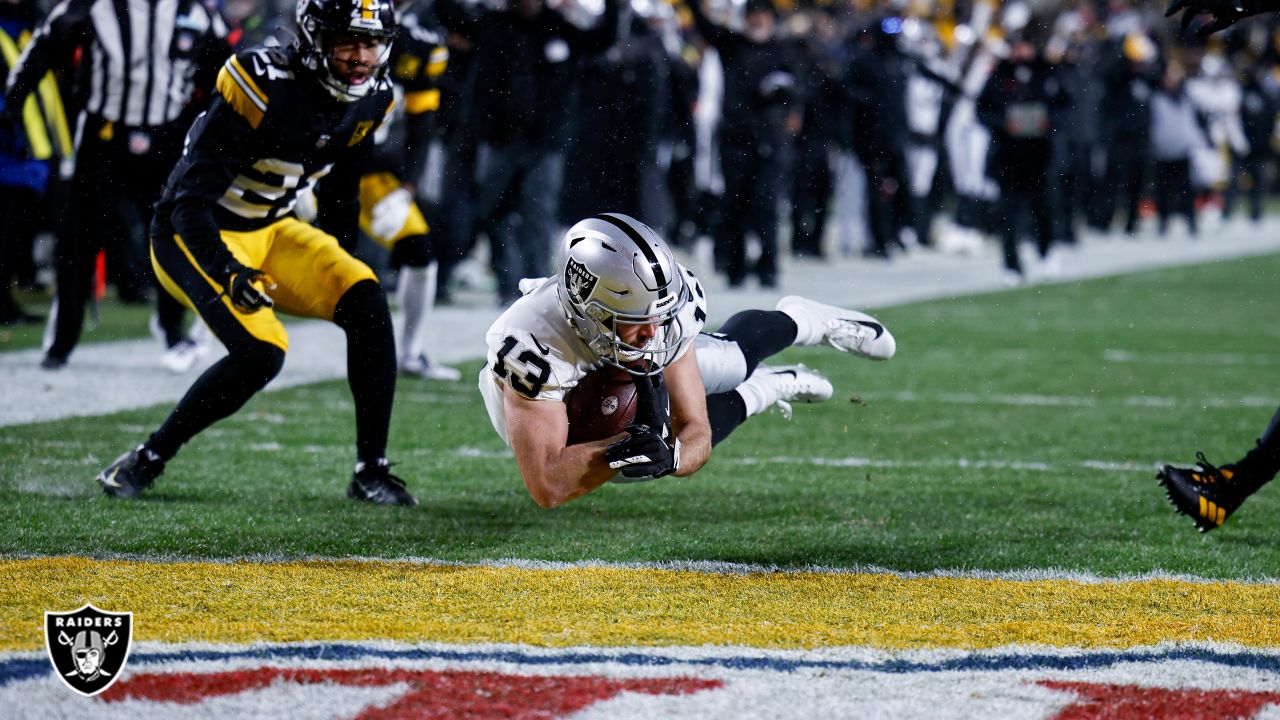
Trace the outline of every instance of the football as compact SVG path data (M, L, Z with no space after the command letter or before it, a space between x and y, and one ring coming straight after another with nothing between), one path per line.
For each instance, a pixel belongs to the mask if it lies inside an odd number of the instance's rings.
M606 366L587 375L568 393L566 401L569 426L568 445L605 439L623 432L624 428L634 420L637 408L637 400L634 377L623 370L610 366Z

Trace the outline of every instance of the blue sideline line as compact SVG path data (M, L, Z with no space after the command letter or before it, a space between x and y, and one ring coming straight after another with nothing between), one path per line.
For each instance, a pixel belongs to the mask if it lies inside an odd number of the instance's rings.
M1024 655L1011 654L989 655L979 653L936 662L919 662L895 659L879 661L799 659L741 656L682 658L638 653L610 654L586 652L535 654L515 650L477 651L410 648L399 650L344 644L314 645L252 648L239 651L193 651L131 653L129 665L145 665L179 661L212 661L254 658L265 660L353 660L357 659L475 661L505 662L531 666L613 663L630 666L675 666L716 667L733 670L768 670L786 672L811 669L868 671L890 673L931 673L957 671L1050 670L1082 670L1108 667L1119 663L1188 660L1210 663L1235 668L1247 668L1280 673L1280 655L1245 651L1224 652L1200 648L1175 649L1157 652L1096 652L1067 656L1035 653ZM15 659L0 661L0 687L52 672L48 659Z

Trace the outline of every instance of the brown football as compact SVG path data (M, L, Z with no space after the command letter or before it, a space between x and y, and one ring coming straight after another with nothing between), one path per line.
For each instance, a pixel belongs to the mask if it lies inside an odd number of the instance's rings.
M624 428L634 420L636 412L636 391L633 376L623 370L606 365L584 377L568 394L566 399L569 428L568 445L605 439L623 432Z

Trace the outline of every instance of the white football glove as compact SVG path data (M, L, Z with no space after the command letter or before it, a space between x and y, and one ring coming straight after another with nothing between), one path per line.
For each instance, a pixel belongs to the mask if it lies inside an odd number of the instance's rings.
M372 207L371 214L370 230L375 239L383 241L390 241L403 228L409 217L413 203L413 197L408 191L402 188L398 188L388 194Z

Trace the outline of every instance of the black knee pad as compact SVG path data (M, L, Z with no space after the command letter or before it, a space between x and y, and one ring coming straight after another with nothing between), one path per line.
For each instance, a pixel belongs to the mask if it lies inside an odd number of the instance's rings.
M432 244L427 235L423 234L404 238L395 243L390 256L391 265L395 267L424 267L434 259Z

